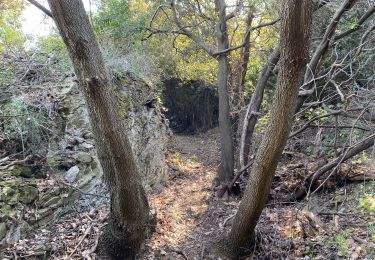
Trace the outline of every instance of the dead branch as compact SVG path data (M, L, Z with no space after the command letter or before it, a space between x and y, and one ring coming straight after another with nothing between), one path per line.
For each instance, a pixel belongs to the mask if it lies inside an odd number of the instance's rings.
M375 138L375 134L373 134L361 141L348 148L343 154L322 167L315 172L309 174L305 179L301 185L301 187L296 189L296 190L290 199L293 200L302 200L308 193L310 189L317 180L324 174L329 171L333 169L342 163L374 145Z
M68 258L71 258L75 252L76 252L78 248L82 243L91 230L93 225L90 225L86 230L78 243L74 249L70 254Z
M322 64L325 56L330 47L331 47L334 40L334 35L336 31L339 22L344 13L350 10L358 0L345 0L340 7L336 12L332 18L330 23L328 26L320 43L316 49L309 63L304 77L304 81L307 82L314 78L318 70ZM297 113L304 103L304 102L308 97L310 95L314 92L314 82L307 85L304 84L304 87L299 89L304 93L304 95L299 95L297 102L296 111Z
M1 170L5 170L7 169L14 165L17 165L25 163L32 158L32 155L29 155L24 158L25 159L17 160L13 161L7 165L6 165L2 167L0 167L0 172Z
M273 52L268 62L263 68L258 80L256 87L252 95L251 100L247 108L240 139L239 149L240 147L239 156L240 166L243 167L247 162L248 158L253 134L256 123L258 118L258 114L260 109L263 98L264 91L267 84L268 80L272 74L272 72L276 65L280 57L280 49L278 46Z
M375 13L375 6L374 6L366 12L360 19L356 24L355 27L348 30L335 36L334 40L336 41L343 38L348 35L360 29L365 21ZM373 26L372 28L374 28Z
M243 167L239 170L237 172L230 184L229 187L230 190L234 185L237 180L246 170L252 166L253 162L252 160L251 162L247 164L247 165Z

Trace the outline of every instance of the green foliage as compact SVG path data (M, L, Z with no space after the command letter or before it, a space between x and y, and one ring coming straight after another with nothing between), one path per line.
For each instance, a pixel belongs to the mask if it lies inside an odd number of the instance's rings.
M351 229L347 229L340 232L340 233L333 238L327 238L323 239L324 243L328 246L335 246L338 250L341 256L346 256L348 252L346 242L347 240L351 235L353 231Z
M346 241L350 236L352 232L352 230L348 229L343 231L335 237L335 239L336 245L338 249L342 256L345 256L347 253L347 247L345 243Z
M368 228L369 231L371 235L371 239L373 243L374 242L375 244L375 225L374 223L370 223L369 227Z
M22 151L25 153L32 152L37 153L47 148L48 142L53 132L51 128L53 125L53 118L54 108L50 107L50 104L41 99L32 101L25 96L13 97L8 103L7 103L2 106L0 111L0 115L3 125L3 136L10 140L20 140Z
M56 31L50 35L44 37L40 37L37 42L37 47L41 50L55 55L61 57L66 57L68 54L66 47L64 43Z
M14 51L18 51L23 49L27 38L21 31L20 15L23 8L23 2L19 0L14 0L12 1L8 0L4 0L0 2L0 52L6 49Z
M100 1L98 8L98 13L94 17L94 26L97 32L101 37L106 36L112 38L116 42L120 44L125 42L126 40L128 44L132 44L140 41L145 34L146 30L145 30L147 19L146 15L141 12L138 12L133 15L133 13L130 9L130 5L127 1L117 0L112 0L110 1Z
M360 197L359 203L359 207L361 208L370 214L375 214L375 197L370 195L367 195L361 198Z
M36 48L39 52L48 54L47 58L52 59L51 65L46 68L47 69L46 73L50 73L55 71L60 72L65 72L70 71L72 67L68 52L66 46L57 32L56 31L47 36L39 38L36 43ZM40 55L37 57L42 59L41 62L48 62L44 60L47 56Z

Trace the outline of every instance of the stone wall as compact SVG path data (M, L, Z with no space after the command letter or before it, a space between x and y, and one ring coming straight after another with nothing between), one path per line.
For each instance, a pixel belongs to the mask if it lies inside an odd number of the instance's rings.
M48 143L49 148L45 159L35 167L37 160L33 156L22 165L16 165L0 172L0 244L14 242L22 238L32 226L43 226L54 221L57 217L70 212L84 210L88 207L96 207L101 204L108 203L108 195L102 180L102 171L96 154L95 145L84 100L73 77L67 77L64 81L51 87L50 82L47 86L31 87L27 90L34 95L40 95L48 90L54 92L58 108L58 114L54 116L55 124L48 126L54 133ZM120 102L119 112L125 115L117 120L125 120L125 129L132 146L146 191L161 187L167 179L167 172L165 156L167 142L171 133L164 117L160 112L159 106L152 87L140 79L130 74L114 75L117 94ZM129 100L132 102L121 102L121 100Z

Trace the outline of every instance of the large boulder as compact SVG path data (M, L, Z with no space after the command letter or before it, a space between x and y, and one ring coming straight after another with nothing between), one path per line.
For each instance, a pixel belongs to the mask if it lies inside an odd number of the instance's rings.
M148 190L155 186L162 185L166 178L166 163L165 159L166 145L170 132L167 122L160 110L153 88L143 80L129 73L117 74L113 78L116 88L116 95L119 101L119 105L118 109L120 116L119 120L124 120L125 131L130 141L133 153L140 171L145 188ZM49 158L49 162L54 162L57 167L65 171L69 180L71 176L72 167L79 166L80 170L75 178L80 179L86 168L91 167L94 171L98 170L101 171L95 152L95 145L89 122L88 113L82 95L77 86L72 79L68 79L62 90L64 97L63 101L60 105L60 109L64 123L62 129L62 137L57 148L50 151ZM98 184L95 177L94 183Z

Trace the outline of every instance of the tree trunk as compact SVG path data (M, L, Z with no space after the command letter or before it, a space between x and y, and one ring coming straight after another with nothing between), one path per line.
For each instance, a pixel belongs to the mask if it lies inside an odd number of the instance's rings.
M263 98L264 91L267 84L268 80L272 73L272 72L278 61L280 56L280 50L278 46L272 54L271 57L263 69L258 80L257 84L247 109L243 124L240 140L239 155L239 164L241 169L248 164L249 160L252 138L257 120L259 112Z
M100 238L98 249L101 256L113 259L133 259L145 239L149 220L149 206L143 189L140 183L140 179L129 141L124 131L124 123L118 112L118 102L115 92L115 87L112 83L110 76L83 5L81 0L66 0L62 1L48 0L55 22L68 49L80 86L85 98L88 109L91 125L95 139L98 156L104 172L104 178L109 188L111 197L111 209L109 222Z
M218 76L219 108L219 126L221 146L221 164L219 170L219 179L223 186L227 187L233 177L234 167L234 158L233 137L230 116L230 107L228 91L228 77L229 73L228 66L228 60L227 53L219 55L218 59L219 63ZM216 6L219 16L220 22L217 29L217 33L218 51L228 49L229 45L227 32L226 13L226 6L224 0L216 0Z
M246 33L243 41L245 45L241 50L241 58L238 63L232 64L232 68L230 71L230 86L232 90L231 115L232 127L234 142L234 150L237 151L239 143L240 135L239 129L242 124L240 124L241 118L241 111L245 104L244 95L245 90L246 78L250 56L250 45L251 33ZM246 28L250 28L252 23L253 17L253 9L248 14L246 20Z
M258 150L245 192L238 211L235 217L231 231L228 238L228 251L237 256L240 250L249 246L253 238L254 229L266 202L277 165L287 140L290 129L292 124L299 84L308 58L308 40L312 9L312 0L285 0L284 4L281 27L280 44L281 53L280 70L278 79L276 92L274 96L270 114L269 122Z

